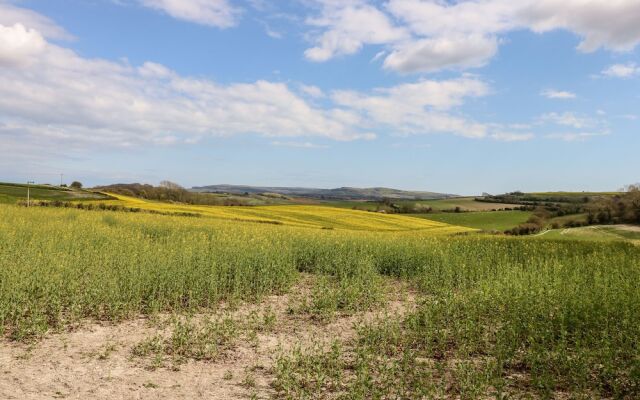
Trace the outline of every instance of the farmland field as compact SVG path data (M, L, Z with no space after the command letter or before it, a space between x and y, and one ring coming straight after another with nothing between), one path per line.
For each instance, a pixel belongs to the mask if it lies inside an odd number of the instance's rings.
M358 212L357 222L341 222L346 213L330 214L321 206L319 219L307 207L296 213L285 207L260 207L252 213L233 214L195 217L37 207L28 208L0 205L0 327L5 334L0 359L7 369L0 383L0 397L27 397L34 382L42 382L52 396L105 393L152 398L157 388L168 398L206 393L221 398L428 398L528 397L637 398L640 394L640 267L640 247L628 243L517 238L466 234L467 229L416 218ZM83 381L73 378L84 364L88 368ZM252 222L258 218L282 221L282 225ZM335 230L319 229L335 218Z
M458 207L463 211L489 211L497 209L520 207L516 204L511 204L484 202L475 201L474 197L455 197L453 198L426 200L394 200L394 203L401 205L405 204L418 205L425 207L431 207L434 211L453 210ZM349 201L328 201L320 203L328 206L344 208L354 208L369 210L376 210L381 204L377 202Z
M459 197L461 198L456 198L437 200L423 200L418 202L418 204L431 207L435 210L439 211L446 210L451 210L457 207L464 211L489 211L495 209L499 209L519 207L518 205L514 204L492 203L488 203L475 201L475 199L471 197Z
M119 205L126 207L166 213L185 213L223 220L265 223L312 228L361 230L372 231L394 231L427 230L434 232L450 233L470 231L470 228L456 227L433 221L422 220L400 215L390 215L330 207L321 207L310 205L289 205L246 207L205 206L163 203L113 194L116 200L94 202L98 204Z
M29 188L31 200L47 200L52 201L57 200L64 201L90 199L100 199L104 197L98 194L82 191L76 191L52 186L40 185L34 185ZM0 183L0 204L14 204L20 200L25 201L27 197L27 185L19 184Z
M490 212L472 212L450 213L426 214L412 214L412 216L445 223L488 231L504 231L512 228L527 221L532 214L531 212L521 211L506 211Z
M640 110L640 0L0 0L0 400L640 400Z

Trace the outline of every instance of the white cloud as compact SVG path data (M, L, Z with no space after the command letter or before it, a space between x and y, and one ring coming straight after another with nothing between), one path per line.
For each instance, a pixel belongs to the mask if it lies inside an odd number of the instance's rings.
M557 139L569 142L586 140L593 137L600 136L605 136L611 133L606 120L601 118L594 118L570 112L559 113L553 112L540 116L539 121L543 124L549 124L553 127L547 129L553 132L544 136L547 138ZM558 127L566 127L561 130L568 128L575 129L574 131L557 132ZM596 111L596 114L601 117L605 115Z
M13 62L0 70L0 135L36 141L42 139L51 141L91 145L132 146L148 143L167 144L182 141L192 141L200 137L257 134L270 137L323 137L336 140L349 140L372 137L370 131L362 132L358 126L359 122L348 110L314 107L290 90L286 84L266 81L221 85L209 80L181 76L162 65L147 63L139 67L97 59L86 59L69 50L46 42L34 31L18 25L11 27L0 27L0 60Z
M529 124L519 123L513 123L506 126L509 127L507 128L514 130L530 130L532 127L533 126Z
M462 104L466 98L486 96L489 92L489 88L484 82L468 77L445 81L426 80L410 84L404 84L389 88L381 88L375 89L370 93L364 93L353 91L335 91L332 96L335 103L359 112L362 116L362 123L380 125L396 134L404 135L411 134L446 133L473 138L481 138L487 135L487 126L477 123L456 115L452 115L448 111Z
M551 112L553 113L548 113L541 116L541 120L554 123L558 125L573 127L573 128L580 129L593 126L595 122L591 119L585 117L579 116L574 113L570 112L559 113Z
M311 97L316 98L321 98L325 96L324 92L318 87L313 85L301 85L300 90L305 94Z
M499 131L490 135L491 138L496 140L508 142L512 142L527 141L533 139L535 136L531 133L519 133Z
M151 62L147 62L137 69L137 70L140 75L145 78L168 78L177 76L173 71L162 65L155 63Z
M314 27L324 29L323 33L315 38L316 45L306 50L305 55L310 61L322 62L339 55L346 55L356 53L366 44L383 44L397 41L406 38L408 34L403 29L394 27L388 16L373 6L367 4L363 1L351 0L340 1L334 0L322 0L323 10L321 16L307 19L307 23Z
M271 28L269 25L265 24L265 33L270 37L274 39L282 39L284 36L284 34Z
M241 12L240 9L233 6L226 0L137 0L144 6L161 11L175 18L199 24L221 28L228 28L236 25Z
M605 136L611 134L607 130L602 132L580 132L558 133L551 134L544 136L551 139L555 139L562 140L568 142L584 141L594 137Z
M412 32L419 36L432 37L447 36L452 34L457 35L491 35L514 28L517 24L514 20L514 12L529 0L514 1L510 0L491 0L451 2L434 0L389 0L385 6L389 13L404 22Z
M292 89L285 83L262 80L250 83L219 84L211 80L184 76L160 64L149 62L136 66L123 62L84 58L73 51L48 41L37 30L16 23L10 26L0 26L0 135L4 153L13 148L31 145L34 150L57 149L80 152L88 148L131 147L197 142L202 138L253 134L271 138L280 145L309 147L310 138L337 140L375 139L381 132L401 135L435 133L451 134L473 138L491 137L500 140L515 140L516 136L501 134L502 128L476 122L460 113L459 109L467 100L488 95L491 90L486 83L470 75L448 80L425 80L363 92L353 91L337 91L328 96L318 87L301 85ZM308 101L307 97L322 98L321 105Z
M471 68L484 65L498 50L499 36L511 31L525 29L540 33L556 30L564 30L574 33L582 39L577 49L584 52L591 52L601 48L617 51L632 50L640 41L640 2L636 0L469 0L452 1L432 0L388 0L377 7L363 0L315 0L323 5L321 17L308 19L308 24L323 30L315 35L316 46L307 50L306 54L309 59L316 61L325 61L337 55L356 53L366 44L385 45L390 51L384 63L384 67L404 72L429 72L447 68Z
M558 29L566 30L574 33L583 38L577 49L586 52L592 52L601 48L605 48L617 51L627 51L633 49L640 41L640 3L636 0L529 0L521 2L526 5L517 11L516 17L535 32L546 32Z
M310 142L304 142L284 141L286 142L280 141L272 141L271 145L279 147L301 148L308 149L324 149L329 147L326 145L322 145Z
M384 51L380 51L374 55L374 57L369 61L371 62L375 62L383 57L387 54L387 52L383 50Z
M427 143L411 143L397 142L391 144L392 149L393 148L400 149L428 149L432 147L432 145Z
M446 37L423 39L414 41L404 45L400 45L385 58L384 68L404 72L433 72L445 68L467 68L480 67L486 64L488 60L494 56L498 47L496 39L475 35L470 36Z
M34 30L25 28L22 24L17 23L12 26L6 26L0 25L0 66L5 65L23 65L31 62L38 54L44 50L46 43L44 39L40 33Z
M462 104L467 97L479 97L487 95L490 90L487 84L480 80L469 77L440 81L434 80L422 80L415 83L402 84L388 88L376 88L371 95L353 91L335 91L333 97L338 104L350 106L357 109L378 106L382 109L386 106L394 105L403 110L409 109L422 110L426 107L442 110L447 110ZM390 107L389 112L397 111Z
M468 33L491 35L517 29L529 29L535 32L541 33L559 29L570 31L581 37L582 41L578 47L582 51L594 51L602 47L620 51L632 49L640 42L640 3L636 0L507 0L476 0L453 2L447 2L432 0L389 0L388 5L390 12L407 22L416 33L428 36L448 35L452 33Z
M30 10L15 6L4 0L0 0L0 25L7 27L13 26L17 23L39 32L43 36L52 39L57 39L66 40L73 39L73 36L64 29L48 18Z
M609 77L618 78L630 78L634 76L640 75L640 68L636 63L631 62L626 64L618 64L612 65L602 71L602 74Z
M566 91L562 91L551 89L545 89L547 90L543 90L540 94L545 97L549 99L574 99L577 97L574 93Z

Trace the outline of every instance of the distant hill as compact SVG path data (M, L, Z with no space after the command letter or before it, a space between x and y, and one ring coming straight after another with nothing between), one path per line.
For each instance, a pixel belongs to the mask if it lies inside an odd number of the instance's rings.
M299 187L260 187L222 184L197 187L193 187L190 191L202 193L255 194L273 193L293 197L300 197L316 199L337 200L380 200L386 198L404 200L421 200L440 199L454 197L454 195L431 192L417 191L408 191L386 188L360 188L344 187L332 189L303 188Z

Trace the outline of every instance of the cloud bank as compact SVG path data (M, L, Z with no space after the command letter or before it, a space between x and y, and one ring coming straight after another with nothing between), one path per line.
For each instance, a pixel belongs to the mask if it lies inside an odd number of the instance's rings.
M428 72L454 68L461 69L479 67L485 64L497 53L501 36L511 31L524 30L540 33L563 29L576 35L581 39L576 49L582 52L592 52L602 48L615 51L628 51L636 47L640 41L640 3L636 0L471 0L450 1L432 0L390 0L377 4L364 0L315 0L321 7L320 16L308 18L307 24L321 31L314 36L315 44L304 53L310 61L325 61L337 56L355 53L367 45L385 45L390 51L383 63L384 68L403 73Z
M467 101L489 95L489 85L472 75L446 80L427 80L364 91L337 91L325 93L317 87L262 80L251 82L220 84L214 81L182 75L165 66L151 62L135 65L124 62L85 58L71 50L50 41L37 28L39 20L19 17L17 21L0 25L0 134L6 149L27 143L43 147L54 143L58 148L119 147L133 147L148 144L165 145L196 142L204 138L240 135L256 135L272 138L318 138L341 141L373 139L380 134L450 134L472 138L512 139L494 133L492 126L476 122L462 114L460 109ZM53 25L46 25L54 32L64 32Z

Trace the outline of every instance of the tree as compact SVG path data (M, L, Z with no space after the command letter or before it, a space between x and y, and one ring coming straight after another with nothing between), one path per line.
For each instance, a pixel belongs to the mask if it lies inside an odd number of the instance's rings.
M77 181L73 181L70 186L72 188L77 189L81 189L83 186L81 182Z
M167 180L164 180L160 182L160 187L161 187L172 190L185 190L183 189L185 188L178 184Z

